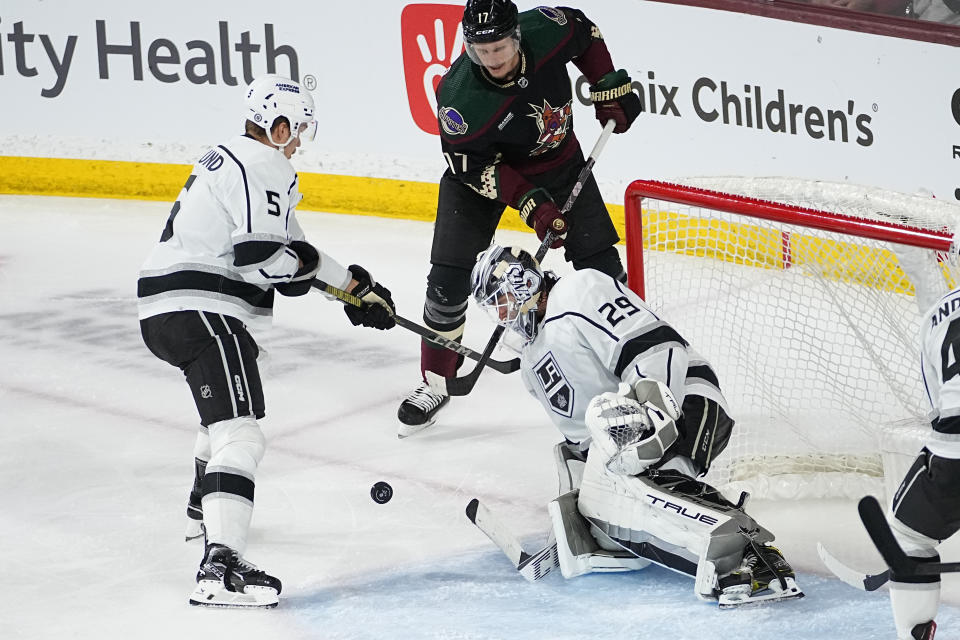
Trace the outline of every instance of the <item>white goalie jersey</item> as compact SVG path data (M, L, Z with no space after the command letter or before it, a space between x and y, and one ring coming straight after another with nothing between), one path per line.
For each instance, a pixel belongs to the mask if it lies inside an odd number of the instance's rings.
M930 419L935 432L927 446L936 455L947 458L960 459L960 289L956 289L939 300L924 316L920 334L923 379L931 407Z
M295 208L303 198L298 189L298 177L290 161L278 150L247 136L237 136L226 144L210 148L196 164L171 212L161 237L143 265L138 283L139 319L173 311L202 310L234 316L255 329L269 328L271 322L275 285L289 282L295 277L301 257L291 243L306 240L295 215ZM320 251L317 277L339 288L346 288L351 278L348 270Z
M708 363L690 348L681 335L652 311L642 299L620 282L599 271L584 269L562 277L549 293L545 314L536 337L522 351L522 375L527 389L544 405L556 426L569 441L580 443L588 441L589 435L584 419L587 405L594 396L607 391L616 391L621 380L632 385L640 378L647 377L666 383L681 406L686 395L693 394L714 400L727 410L716 376Z

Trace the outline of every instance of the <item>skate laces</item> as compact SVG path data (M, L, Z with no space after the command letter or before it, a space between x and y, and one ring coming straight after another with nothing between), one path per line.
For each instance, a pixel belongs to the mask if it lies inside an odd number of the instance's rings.
M426 383L421 383L419 387L412 392L404 401L428 412L439 405L443 400L445 396L434 393Z

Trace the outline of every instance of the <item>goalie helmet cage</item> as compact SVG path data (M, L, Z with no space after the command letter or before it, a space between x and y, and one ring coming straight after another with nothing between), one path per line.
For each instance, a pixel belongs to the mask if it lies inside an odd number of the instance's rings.
M855 497L883 491L884 448L910 461L919 450L928 407L919 367L919 330L921 313L913 284L929 305L956 285L957 259L951 248L953 233L960 225L960 205L851 184L783 178L702 178L678 184L640 180L629 184L625 194L627 257L630 287L666 318L715 369L736 424L728 447L716 460L706 479L726 490L770 498Z

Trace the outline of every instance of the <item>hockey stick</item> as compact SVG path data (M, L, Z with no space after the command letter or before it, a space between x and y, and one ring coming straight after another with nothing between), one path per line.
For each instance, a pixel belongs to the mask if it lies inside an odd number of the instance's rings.
M457 342L443 337L427 328L413 322L394 313L394 319L398 325L422 337L443 347L476 361L481 361L483 355ZM316 279L311 284L315 288L335 297L345 304L360 308L364 308L368 304L358 297L344 290L335 287L323 281ZM508 361L493 360L488 357L482 364L505 374L516 372L520 367L520 358L515 358Z
M858 508L861 519L871 538L884 560L890 568L891 572L903 576L913 576L936 575L943 573L960 572L960 562L923 562L908 556L899 545L887 521L883 508L877 499L872 496L866 496L860 500Z
M433 391L442 395L461 396L469 394L475 385L482 371L484 366L497 345L505 329L505 325L498 325L489 340L478 365L466 376L446 378L429 371L425 372L426 381ZM564 217L570 211L592 171L593 166L611 134L615 125L614 120L609 120L605 125L584 166L580 172L568 197L560 212ZM551 245L557 237L548 230L536 253L535 258L538 263L542 261Z
M861 572L846 565L830 553L819 541L817 547L818 553L823 563L835 576L848 585L863 591L875 591L888 582L890 577L890 570L888 569L876 574L869 574Z
M556 541L533 554L525 552L516 536L505 527L478 499L474 498L468 504L466 508L466 514L469 520L486 534L489 539L508 557L516 569L528 581L533 582L540 579L551 572L554 568L559 566L559 560Z

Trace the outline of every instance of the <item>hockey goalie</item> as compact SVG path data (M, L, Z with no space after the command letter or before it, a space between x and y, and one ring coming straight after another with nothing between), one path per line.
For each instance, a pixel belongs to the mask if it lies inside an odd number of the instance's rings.
M700 479L727 444L733 427L715 372L666 321L654 314L640 297L606 274L586 268L561 278L543 270L529 253L519 248L493 245L480 255L472 273L472 297L498 322L521 337L521 371L527 390L540 401L565 439L555 447L561 495L548 505L562 573L566 579L591 572L630 571L654 563L693 577L697 597L718 602L721 607L802 597L794 572L773 543L774 535L745 513L745 493L735 504Z

